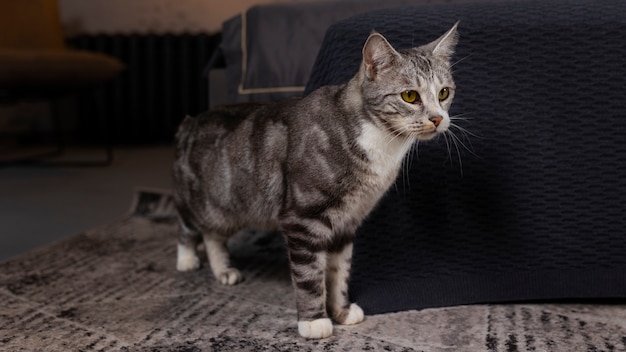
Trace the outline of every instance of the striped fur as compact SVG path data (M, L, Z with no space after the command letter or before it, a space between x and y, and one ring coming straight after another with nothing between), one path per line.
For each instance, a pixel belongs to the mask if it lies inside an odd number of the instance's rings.
M448 33L427 46L400 51L394 50L381 34L372 33L363 48L363 63L354 78L344 85L323 87L304 98L269 104L245 104L226 106L184 120L178 131L174 175L177 206L181 221L178 267L182 271L195 269L200 265L195 253L197 243L203 238L213 273L222 284L233 285L243 278L229 263L226 240L234 233L247 228L281 230L286 238L296 299L300 335L309 338L324 338L332 333L331 318L339 324L355 324L363 321L363 310L348 301L348 282L352 256L352 244L356 229L395 180L406 154L416 140L429 139L446 130L449 125L448 109L453 97L439 102L436 95L444 86L454 93L449 61L456 39L456 24ZM410 104L402 100L401 91L414 90L420 94L420 103ZM435 124L432 116L439 116L442 122Z

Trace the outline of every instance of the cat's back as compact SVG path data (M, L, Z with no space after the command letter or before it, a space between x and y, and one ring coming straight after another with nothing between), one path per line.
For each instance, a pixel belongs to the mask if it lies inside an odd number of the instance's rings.
M181 123L177 131L176 138L176 144L179 149L187 144L200 137L204 138L208 137L213 139L226 134L237 129L250 116L267 106L269 104L257 103L244 103L242 104L223 105L199 114L195 116L187 116Z
M273 103L247 103L221 106L193 117L187 117L180 125L176 138L176 156L174 162L174 185L180 207L184 207L197 214L196 218L203 218L220 227L231 227L248 222L262 225L265 221L273 222L281 206L284 192L284 181L282 173L282 166L286 157L288 127L284 117L285 105Z

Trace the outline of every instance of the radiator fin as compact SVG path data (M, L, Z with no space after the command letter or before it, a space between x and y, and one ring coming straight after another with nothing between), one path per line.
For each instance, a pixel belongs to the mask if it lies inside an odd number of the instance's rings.
M194 115L208 108L208 88L206 78L203 77L203 69L220 43L220 35L194 34L147 34L115 35L101 34L99 35L85 35L72 38L68 44L74 48L104 53L116 57L126 65L126 70L119 76L96 91L82 94L78 99L79 134L87 139L95 137L99 134L97 117L102 116L109 120L110 138L116 144L168 143L172 141L176 127L185 115Z

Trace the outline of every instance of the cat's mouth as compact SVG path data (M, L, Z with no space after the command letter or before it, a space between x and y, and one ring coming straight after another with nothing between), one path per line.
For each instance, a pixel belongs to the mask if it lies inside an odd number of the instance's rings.
M438 135L445 132L448 128L447 126L441 125L436 127L432 126L432 127L426 130L425 130L418 134L418 139L423 140L428 140L432 139Z
M424 140L428 140L432 139L440 133L436 130L434 130L430 132L425 132L421 133L418 135L418 139L423 141Z
M397 135L403 135L409 137L415 138L421 140L428 140L432 139L438 135L447 131L449 125L446 120L442 118L437 124L433 123L416 123L406 127L397 129L396 130Z

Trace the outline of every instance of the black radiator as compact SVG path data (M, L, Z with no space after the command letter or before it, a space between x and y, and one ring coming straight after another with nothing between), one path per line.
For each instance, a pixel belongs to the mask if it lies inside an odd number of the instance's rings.
M214 51L219 47L221 34L152 34L110 35L102 34L77 36L69 40L69 45L74 48L104 53L116 57L126 65L126 70L117 78L96 91L83 94L78 98L78 135L87 140L94 138L99 134L96 116L104 116L109 121L109 136L115 144L167 143L172 141L178 123L188 114L194 115L208 108L208 93L207 82L203 75L203 70Z

